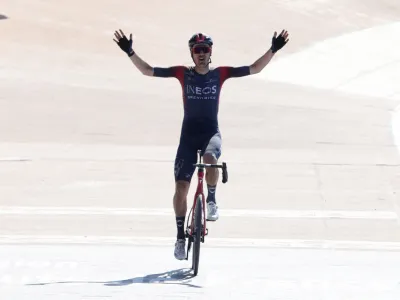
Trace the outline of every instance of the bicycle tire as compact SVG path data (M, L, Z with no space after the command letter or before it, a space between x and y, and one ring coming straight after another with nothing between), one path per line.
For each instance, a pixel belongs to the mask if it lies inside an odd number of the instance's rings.
M195 277L198 273L199 266L200 252L201 232L202 230L202 214L203 210L202 195L199 195L196 200L195 217L194 215L195 223L195 227L193 237L193 250L192 263L192 267Z

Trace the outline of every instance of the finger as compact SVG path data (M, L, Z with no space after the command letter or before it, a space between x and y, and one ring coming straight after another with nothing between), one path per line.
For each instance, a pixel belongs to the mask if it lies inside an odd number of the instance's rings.
M124 36L125 38L125 35L121 29L120 28L120 32L123 38Z
M118 41L114 39L113 40L118 44Z
M275 38L277 36L277 32L275 30L273 37Z
M130 40L132 40L132 33L130 33Z
M120 39L121 38L120 34L116 31L115 30L115 35L117 39Z
M285 30L282 30L280 34L282 37L283 35Z

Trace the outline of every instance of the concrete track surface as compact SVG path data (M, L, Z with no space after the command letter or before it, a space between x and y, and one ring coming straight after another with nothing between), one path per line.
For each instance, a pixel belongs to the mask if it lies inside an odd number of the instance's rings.
M400 101L400 3L396 0L298 0L200 1L76 1L2 0L0 12L0 299L11 299L304 299L400 299L400 183L399 171L400 119L397 107ZM177 80L145 77L138 72L112 39L114 30L121 29L134 35L134 48L141 57L153 66L191 65L186 42L195 31L205 31L214 37L213 65L250 65L269 48L274 31L289 30L290 40L261 74L227 81L224 85L220 105L220 123L223 139L222 160L228 162L229 182L218 186L217 199L221 216L217 223L209 223L209 234L202 247L199 275L193 278L190 271L190 261L176 261L172 255L176 231L172 203L174 189L173 165L183 113L180 87ZM191 204L194 188L192 184L189 200Z

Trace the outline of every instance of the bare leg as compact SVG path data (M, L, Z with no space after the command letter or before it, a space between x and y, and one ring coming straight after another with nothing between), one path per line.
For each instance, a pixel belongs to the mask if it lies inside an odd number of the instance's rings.
M176 218L177 228L177 238L182 240L185 236L184 235L184 223L187 210L187 197L190 185L190 183L186 181L177 181L175 185L175 192L173 200L173 204Z
M219 175L219 170L216 168L207 168L206 173L206 183L210 186L216 186L218 181ZM217 160L213 155L206 153L203 158L205 164L216 164L217 162Z
M215 196L216 192L216 188L219 176L219 170L216 168L207 168L206 175L206 179L208 192L206 201L207 203L207 220L214 221L215 221L219 218L218 209L216 204L216 200ZM204 157L204 162L210 164L217 164L217 160L213 155L207 154Z

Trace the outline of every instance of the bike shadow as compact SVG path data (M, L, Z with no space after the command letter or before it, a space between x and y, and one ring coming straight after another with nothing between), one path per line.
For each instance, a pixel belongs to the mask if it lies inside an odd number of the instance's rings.
M65 281L53 282L37 283L25 284L31 286L58 284L74 284L78 283L97 284L102 284L106 286L124 286L134 284L173 284L182 285L195 288L202 288L201 286L195 285L190 283L192 278L195 277L191 269L175 269L177 270L168 271L160 273L152 274L147 275L142 277L136 277L127 279L108 281Z

